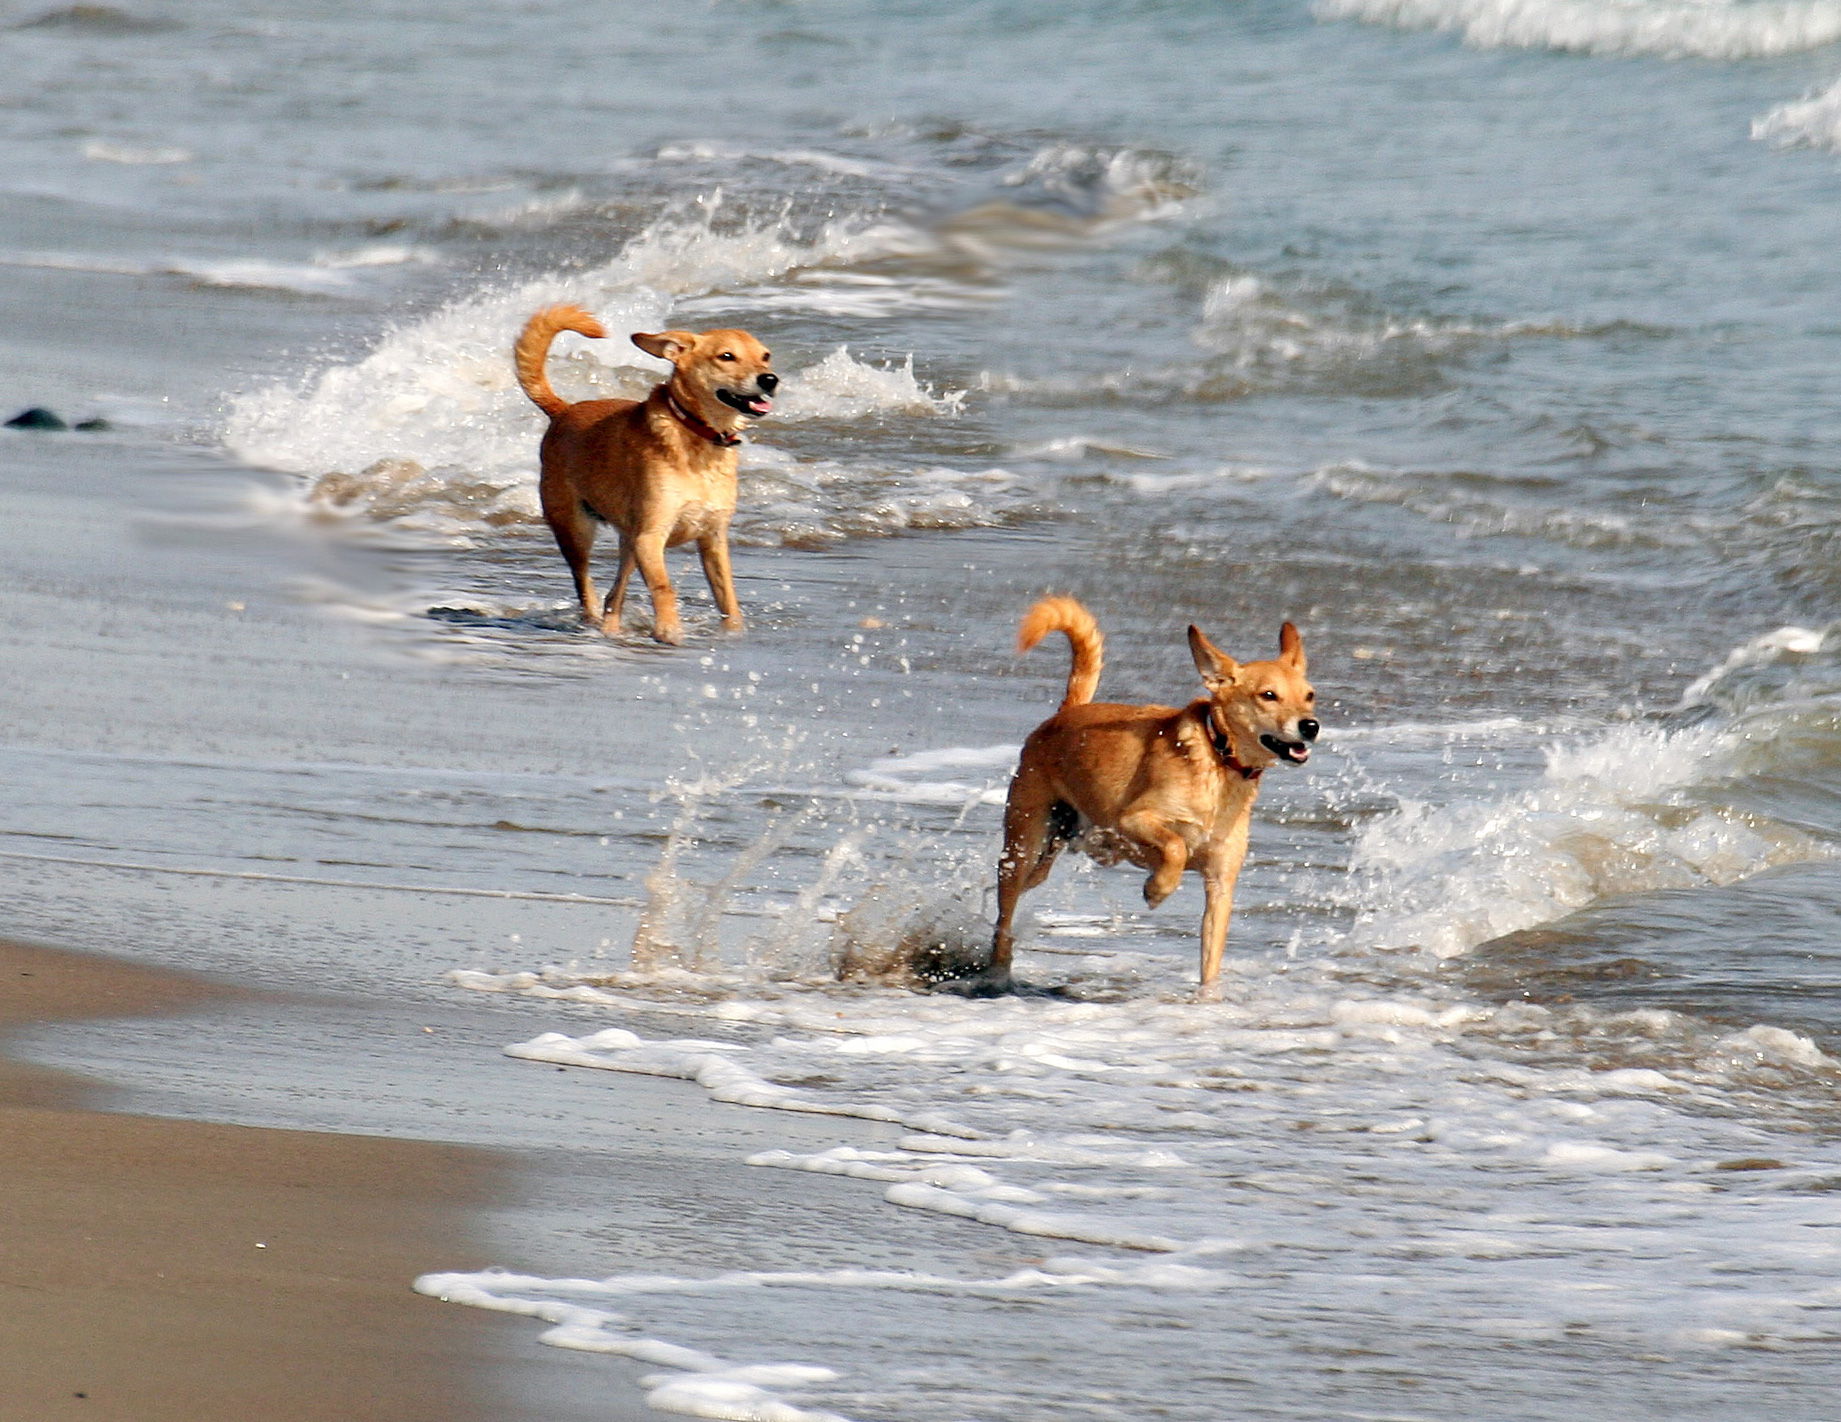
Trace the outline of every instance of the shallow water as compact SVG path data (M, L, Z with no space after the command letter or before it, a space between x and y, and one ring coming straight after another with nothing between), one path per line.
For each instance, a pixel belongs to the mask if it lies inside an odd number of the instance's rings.
M518 4L14 10L0 30L0 260L15 316L0 342L6 396L113 425L94 435L0 432L7 484L4 856L10 929L372 1000L389 1012L488 993L559 1013L517 1058L694 1079L724 1102L835 1118L836 1141L757 1152L736 1170L836 1174L891 1239L920 1211L954 1223L939 1265L881 1274L793 1227L687 1211L682 1261L620 1244L578 1267L623 1273L592 1287L514 1273L429 1287L549 1317L561 1345L616 1353L653 1334L654 1406L708 1416L1037 1417L1827 1415L1837 1379L1833 1244L1841 709L1834 519L1841 500L1841 308L1833 280L1841 10L1824 0L1063 5L626 5ZM1189 1002L1199 890L1144 913L1135 875L1069 862L1032 900L1025 969L1071 997L978 1005L834 976L842 950L874 968L912 937L978 941L1013 748L1056 699L1062 653L1009 654L1016 615L1049 589L1086 599L1110 636L1106 696L1172 702L1192 694L1186 622L1247 657L1302 627L1327 731L1309 770L1267 777L1219 1006ZM746 325L774 345L786 396L746 449L736 565L750 634L725 638L687 561L688 647L652 645L643 600L613 642L583 632L533 498L538 417L511 380L508 341L534 307L579 300L617 330ZM551 366L565 394L642 392L660 367L623 343L567 339ZM836 1373L734 1371L773 1360Z

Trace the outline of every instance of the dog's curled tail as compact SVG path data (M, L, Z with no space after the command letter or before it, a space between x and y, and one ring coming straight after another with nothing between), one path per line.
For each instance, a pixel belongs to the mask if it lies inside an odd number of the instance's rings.
M566 330L597 339L606 337L605 329L594 317L574 305L562 304L541 309L527 321L516 343L514 352L517 377L524 393L548 415L554 417L569 408L569 403L557 395L549 383L545 369L550 346L557 334Z
M1063 706L1088 704L1096 693L1103 664L1103 637L1094 618L1077 600L1066 596L1041 599L1027 611L1020 624L1017 643L1019 653L1027 652L1051 632L1060 631L1066 633L1072 648L1072 661Z

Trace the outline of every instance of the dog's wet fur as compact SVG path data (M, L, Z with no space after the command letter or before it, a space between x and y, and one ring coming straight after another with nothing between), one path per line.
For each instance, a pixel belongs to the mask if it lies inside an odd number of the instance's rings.
M673 373L644 400L563 401L550 386L545 367L551 342L564 330L601 340L607 333L598 321L577 307L559 304L537 312L525 325L513 353L522 390L551 418L541 446L540 496L543 514L573 575L584 618L609 637L620 633L628 581L637 568L652 597L656 640L677 645L683 636L677 598L666 573L665 549L694 541L726 631L740 632L744 625L730 564L728 530L737 502L736 445L751 420L769 414L778 379L771 369L771 353L748 332L729 329L632 334L637 347L674 365ZM620 539L619 563L610 597L603 604L588 567L599 525L614 526Z
M1019 630L1018 651L1026 652L1055 630L1068 636L1074 657L1061 707L1028 737L1009 791L998 879L998 916L989 963L977 974L944 987L970 995L994 995L1017 990L1011 973L1014 914L1022 894L1044 881L1061 850L1071 843L1102 863L1129 862L1149 871L1143 893L1154 908L1174 891L1186 869L1201 874L1207 891L1200 946L1200 993L1213 995L1227 936L1234 888L1247 852L1251 813L1263 773L1276 763L1305 764L1319 731L1302 640L1292 623L1282 625L1278 658L1242 663L1222 652L1194 625L1187 629L1191 653L1207 694L1182 708L1093 703L1102 665L1103 638L1091 614L1072 598L1048 598L1029 608Z

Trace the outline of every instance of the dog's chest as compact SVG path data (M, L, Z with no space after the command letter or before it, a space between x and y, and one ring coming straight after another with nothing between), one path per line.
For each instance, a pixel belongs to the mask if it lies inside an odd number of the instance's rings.
M674 544L700 539L720 533L735 509L731 500L725 508L702 502L692 502L681 506L669 541Z
M721 533L734 513L737 501L737 481L732 462L711 463L692 474L682 492L683 496L675 519L671 537L673 543L693 540Z

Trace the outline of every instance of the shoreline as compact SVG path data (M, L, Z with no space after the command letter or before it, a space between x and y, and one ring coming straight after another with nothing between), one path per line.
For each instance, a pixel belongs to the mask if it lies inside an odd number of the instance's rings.
M508 1190L508 1159L475 1147L112 1113L101 1109L109 1084L0 1057L0 1289L10 1326L0 1334L0 1422L85 1417L157 1422L240 1422L244 1419L483 1419L509 1415L485 1374L501 1321L422 1298L410 1289L415 1276L464 1258L483 1268L477 1217ZM0 941L0 1050L9 1030L57 1020L188 1013L255 993L109 958Z

